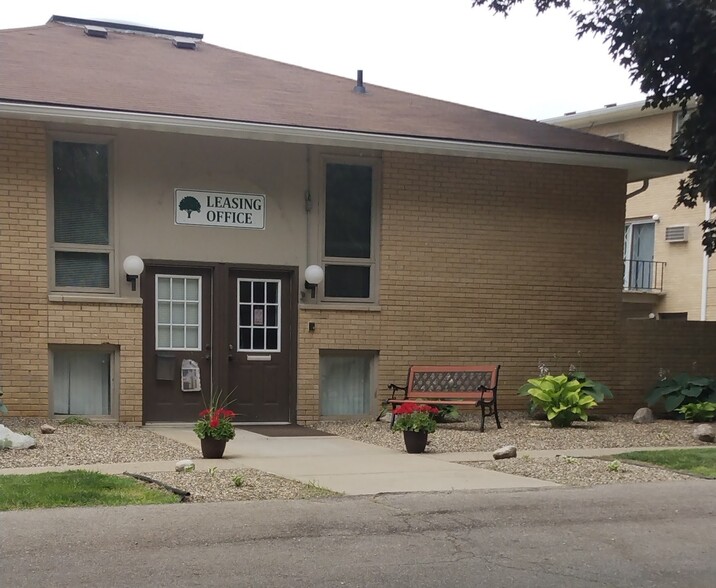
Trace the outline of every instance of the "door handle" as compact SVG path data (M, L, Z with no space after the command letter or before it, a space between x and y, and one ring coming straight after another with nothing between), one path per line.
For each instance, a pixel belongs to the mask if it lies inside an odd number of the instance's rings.
M211 355L210 354L206 354L204 357L204 359L208 361L209 360L211 359Z

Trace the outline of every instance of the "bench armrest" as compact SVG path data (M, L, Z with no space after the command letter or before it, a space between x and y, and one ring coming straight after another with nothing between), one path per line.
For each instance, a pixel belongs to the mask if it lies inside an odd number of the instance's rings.
M395 399L395 395L397 390L400 390L404 392L404 396L407 395L407 386L399 386L391 383L387 386L391 391L392 392L391 399Z

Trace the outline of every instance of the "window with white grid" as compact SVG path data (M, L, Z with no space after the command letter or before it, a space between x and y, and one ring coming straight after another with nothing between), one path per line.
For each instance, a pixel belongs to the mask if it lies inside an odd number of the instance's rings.
M156 350L201 350L201 276L180 276L156 275Z
M237 347L239 351L253 352L258 351L280 351L280 314L281 284L279 280L244 279L238 278L238 338Z

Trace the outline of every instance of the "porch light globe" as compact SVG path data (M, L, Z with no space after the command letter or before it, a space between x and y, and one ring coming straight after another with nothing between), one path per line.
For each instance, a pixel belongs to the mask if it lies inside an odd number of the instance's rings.
M324 271L320 266L316 265L311 265L306 268L304 275L305 280L308 284L317 285L323 281L324 277Z
M125 258L123 262L123 268L125 272L128 276L139 276L143 272L144 268L144 263L142 259L138 256L134 255L130 255Z

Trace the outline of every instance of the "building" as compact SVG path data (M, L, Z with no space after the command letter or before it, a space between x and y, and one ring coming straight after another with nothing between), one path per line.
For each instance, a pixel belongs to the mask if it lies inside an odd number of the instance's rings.
M701 242L702 232L700 223L711 216L710 207L705 202L692 209L682 207L674 208L679 181L684 175L679 174L651 180L646 190L642 190L642 184L629 184L626 192L635 194L627 199L625 229L624 313L626 317L689 320L716 320L716 267L704 253ZM544 121L549 123L664 150L669 150L674 135L682 119L681 110L675 107L667 110L642 109L644 103L632 103L580 113L573 113Z
M620 393L608 410L625 411L641 404L645 387L663 362L715 364L715 330L650 330L651 321L621 321L623 224L625 184L680 172L685 165L654 149L391 90L267 60L203 43L200 35L55 16L44 26L0 31L0 382L11 415L84 414L131 423L192 421L211 390L233 391L241 421L306 423L323 417L375 414L389 382L402 381L410 364L501 363L501 408L523 407L524 399L513 394L543 359L575 363Z

